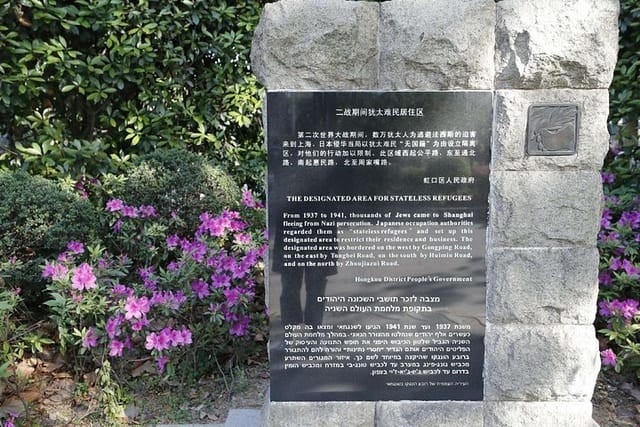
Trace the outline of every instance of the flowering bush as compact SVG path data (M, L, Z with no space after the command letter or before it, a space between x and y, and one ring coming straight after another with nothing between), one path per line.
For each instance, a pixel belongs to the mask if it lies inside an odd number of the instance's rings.
M204 211L200 216L200 227L190 236L167 235L173 223L181 220L174 215L161 219L153 206L131 206L118 199L111 199L106 204L104 214L110 222L112 230L108 246L101 242L86 244L72 240L57 259L46 263L42 274L50 280L48 289L52 298L46 303L51 307L53 319L57 322L62 349L73 349L81 359L99 364L108 357L114 366L125 367L128 360L154 361L157 372L173 375L178 367L182 372L197 376L217 366L219 359L252 350L256 341L263 341L266 333L266 319L263 283L263 260L266 249L264 230L252 228L238 211L225 210L217 216ZM244 191L245 216L263 212L263 206L254 201L250 191Z
M4 422L2 418L0 418L0 422L1 422L0 426L5 427L15 427L19 424L16 424L17 420L20 418L20 414L11 412L8 415L4 420Z
M236 208L242 192L232 177L206 156L200 155L184 150L171 149L158 151L141 157L124 172L126 179L121 182L113 182L113 196L127 203L154 205L160 215L167 216L174 211L184 222L184 227L178 229L179 233L184 230L193 231L199 224L199 216L201 212L220 212L224 207Z
M0 262L16 259L17 263L5 264L2 273L7 286L21 288L23 298L28 307L36 311L44 299L43 291L45 284L40 275L40 267L46 258L53 256L65 248L66 241L93 234L98 228L93 207L88 201L52 182L40 177L31 176L23 172L2 172L0 174Z
M634 149L623 150L614 146L612 152L613 156L608 166L608 171L602 173L605 206L603 211L598 242L600 253L600 271L599 275L600 291L598 307L598 320L599 332L605 340L605 348L601 352L602 364L613 368L619 372L623 369L635 370L636 374L640 379L640 338L637 334L640 329L640 191L640 174Z

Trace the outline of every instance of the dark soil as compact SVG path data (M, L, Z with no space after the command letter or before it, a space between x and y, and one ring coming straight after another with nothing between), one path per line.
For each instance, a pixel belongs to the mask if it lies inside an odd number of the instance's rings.
M593 405L593 419L602 427L615 427L640 426L640 388L636 379L629 375L623 375L608 371L606 372L601 372L597 382L592 401Z
M161 423L203 424L224 422L230 408L260 408L265 402L269 380L268 365L263 362L235 370L233 374L215 375L201 379L195 386L185 387L158 384L148 387L142 386L137 392L131 392L126 410L126 419L120 425L145 425ZM63 364L35 359L31 359L16 366L20 379L16 382L16 375L8 380L0 380L0 418L11 412L24 412L25 404L28 409L29 418L26 425L42 427L64 426L85 427L107 425L98 402L98 389L91 385L91 380L78 381L65 371ZM640 385L633 376L606 371L601 373L597 381L593 398L593 418L602 427L615 427L640 426Z

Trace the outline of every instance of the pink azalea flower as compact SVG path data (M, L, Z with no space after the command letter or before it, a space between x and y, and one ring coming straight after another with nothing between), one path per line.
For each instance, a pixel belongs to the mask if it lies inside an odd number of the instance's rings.
M601 357L603 366L608 366L615 367L616 365L616 355L611 349L607 349L605 350L600 352Z
M158 366L158 370L160 373L164 372L165 367L166 363L170 360L168 356L162 356L156 359L156 361Z
M184 326L183 326L180 332L181 337L181 341L183 345L187 345L192 344L192 334L190 330Z
M150 206L147 206L143 205L139 207L140 216L143 218L155 218L158 216L156 212L154 207L149 205Z
M156 349L157 344L158 336L155 332L151 332L146 338L145 347L148 350L152 350Z
M92 267L88 263L83 263L73 270L72 277L72 283L71 287L74 289L80 290L96 288L97 286L96 281L96 277L93 273Z
M258 255L260 258L264 258L265 255L268 250L268 245L266 244L264 245L262 245L258 250Z
M179 236L178 236L174 234L174 235L167 237L166 242L167 247L170 248L176 247L180 243L180 239Z
M607 172L601 172L601 175L602 183L611 184L613 184L615 179L615 175L613 173Z
M143 329L144 327L148 326L150 322L144 317L141 318L141 319L131 322L131 327L133 331L139 331Z
M230 307L237 305L239 301L240 292L235 288L231 289L225 289L223 292L227 301L227 305Z
M613 279L608 271L604 270L606 271L601 271L599 274L599 283L604 286L611 286L613 282Z
M198 281L194 281L191 285L191 289L192 293L196 294L198 298L199 299L203 299L210 295L209 287L208 283L202 280L196 280Z
M121 219L118 219L114 224L112 227L112 229L114 233L118 233L121 229L123 223Z
M149 299L145 297L136 298L135 296L129 296L125 305L125 319L129 320L133 318L139 319L143 317L150 310L151 306Z
M187 298L181 290L179 290L174 293L170 292L168 296L167 301L168 304L171 309L175 310L179 309L182 304L187 300Z
M54 280L61 280L65 278L68 272L68 268L64 265L50 262L46 262L42 275L44 277L50 277Z
M626 259L624 259L622 263L622 267L625 271L627 275L631 276L640 274L640 269L635 266L630 260Z
M243 316L239 321L235 322L229 331L230 335L241 336L245 336L248 332L248 327L250 319L246 316Z
M229 286L231 282L231 278L229 276L222 274L211 275L212 282L212 286L215 288L220 288L227 287Z
M123 209L124 205L123 201L119 199L112 199L106 202L106 209L111 212L114 212L119 211Z
M95 331L91 326L88 331L82 342L82 347L85 348L92 348L97 346L97 340L98 338L96 334L95 335Z
M256 206L256 202L254 201L252 192L250 191L245 187L243 188L242 197L242 203L246 206L250 208L255 208Z
M236 233L235 238L236 244L241 245L249 245L251 242L251 235L248 233Z
M85 249L83 243L76 241L73 240L68 242L67 246L67 250L75 254L79 254L83 253Z
M109 345L110 350L109 352L109 356L122 356L123 349L124 347L124 343L120 341L116 340L112 340Z
M139 214L138 208L132 206L124 205L122 209L122 215L125 217L136 218L140 215Z

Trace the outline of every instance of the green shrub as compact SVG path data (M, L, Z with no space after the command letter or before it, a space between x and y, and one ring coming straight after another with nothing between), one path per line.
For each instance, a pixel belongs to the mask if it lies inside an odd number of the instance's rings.
M29 303L41 300L41 293L44 287L41 277L41 265L45 259L64 251L69 240L83 240L92 235L98 229L94 208L90 203L71 192L63 189L55 183L44 178L31 176L24 172L0 172L0 262L14 259L20 262L6 264L4 273L6 286L11 287L22 288L25 299Z
M241 195L240 189L232 178L220 168L204 157L184 150L166 150L144 156L125 172L126 180L114 192L114 196L131 205L153 205L160 216L166 217L174 213L186 223L183 229L176 231L193 230L200 224L199 215L203 212L218 213L224 208L238 208Z
M51 177L97 176L105 172L118 173L137 156L168 148L184 148L208 154L223 163L239 182L261 186L265 155L261 138L261 88L248 69L252 34L259 18L262 2L258 0L222 0L182 1L133 0L103 1L7 0L0 3L0 153L0 168L24 168L35 174Z
M637 47L640 43L640 5L637 0L622 0L620 5L619 30L619 54L610 90L610 120L615 125L622 119L626 125L637 131L637 121L640 117L640 51Z

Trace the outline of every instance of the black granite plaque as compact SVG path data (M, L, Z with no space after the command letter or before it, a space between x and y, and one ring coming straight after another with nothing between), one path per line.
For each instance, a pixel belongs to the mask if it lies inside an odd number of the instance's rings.
M492 93L477 92L271 92L267 94L268 189L268 218L270 238L269 275L271 401L478 400L482 400L485 314L485 239L487 227Z

